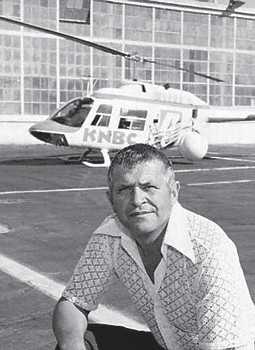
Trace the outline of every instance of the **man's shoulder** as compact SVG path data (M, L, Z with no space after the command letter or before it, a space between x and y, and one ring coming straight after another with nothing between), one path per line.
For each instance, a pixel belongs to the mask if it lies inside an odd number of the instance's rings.
M192 228L196 234L201 231L201 229L205 230L212 227L223 231L222 229L216 222L209 218L198 213L185 208L184 209L184 210L187 220L188 223Z
M192 211L185 209L185 212L188 224L189 234L193 244L197 246L201 246L210 251L215 250L234 248L234 244L228 236L220 225L212 220L202 215L196 213Z
M93 233L95 235L105 235L119 237L121 236L121 229L116 216L115 214L110 214L112 215L107 216L96 229Z

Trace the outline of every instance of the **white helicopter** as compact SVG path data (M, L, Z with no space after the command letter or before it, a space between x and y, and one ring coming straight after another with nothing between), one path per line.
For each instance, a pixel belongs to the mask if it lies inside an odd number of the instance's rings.
M82 160L83 164L90 166L108 166L110 162L109 151L116 150L135 143L148 143L158 148L177 147L185 158L192 160L202 159L207 152L208 145L206 140L199 134L199 130L195 126L199 111L209 108L204 102L192 94L175 89L165 89L164 87L146 83L130 82L118 88L105 88L97 90L90 96L82 98L76 98L68 102L54 114L45 121L33 125L29 130L32 135L41 140L55 145L64 146L86 147L86 151L81 155L81 160L85 158L91 150L96 149L101 150L104 162L97 164Z
M94 167L101 166L109 166L110 162L109 152L118 150L128 145L136 143L147 143L162 149L173 147L177 147L183 157L192 161L201 159L206 155L208 148L208 142L199 132L200 125L209 121L208 116L209 105L191 93L171 88L167 84L163 86L143 82L134 81L126 83L119 88L102 88L87 96L74 98L65 104L46 120L35 124L28 130L34 137L45 142L59 146L79 147L83 150L79 160L85 165ZM136 62L147 62L155 64L162 64L157 61L126 53L89 41L63 33L6 17L0 15L0 19L8 22L62 37L124 58ZM103 162L97 163L90 162L87 158L88 154L95 149L99 150L103 157ZM219 82L223 80L183 68L167 65L169 67L181 70Z

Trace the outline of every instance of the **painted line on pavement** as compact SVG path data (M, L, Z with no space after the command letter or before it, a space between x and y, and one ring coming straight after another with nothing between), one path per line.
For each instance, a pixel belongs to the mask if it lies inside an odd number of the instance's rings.
M255 179L245 179L241 180L225 181L206 182L202 182L194 183L185 184L185 186L203 186L212 185L229 184L244 183L248 183L255 182Z
M0 254L0 270L5 273L18 280L28 285L33 287L45 295L53 299L58 300L60 297L65 286L61 283L55 281L40 273L35 271L20 263L4 255ZM122 325L131 328L139 330L144 330L148 331L148 328L143 324L126 316L118 311L110 308L104 305L100 304L97 310L90 313L90 317L91 322L111 324L114 325Z
M41 291L46 295L54 299L58 299L63 291L64 287L61 283L56 282L37 272L33 271L29 268L19 263L14 260L9 258L4 255L0 254L0 270L4 272L18 280L31 286L32 286Z
M12 191L0 192L0 196L16 194L34 194L41 193L62 192L83 191L88 191L105 190L109 188L105 187L98 187L96 188L85 188L68 189L42 190L22 191ZM206 182L188 183L183 183L183 185L188 186L199 186L212 185L229 184L244 183L248 183L255 182L255 179L245 179L241 180L223 181Z
M91 191L102 190L106 190L109 188L107 187L101 186L103 187L82 188L72 188L58 189L54 189L36 190L27 190L21 191L23 190L11 191L4 191L0 192L0 195L17 194L25 194L42 193L61 192L66 192L85 191Z
M240 158L225 157L219 156L213 156L209 158L212 159L226 160L240 162L248 162L255 163L255 160Z
M177 173L184 173L201 172L206 172L217 171L221 171L246 170L255 169L255 166L251 165L252 166L243 166L231 167L227 167L209 168L205 168L187 169L178 169L173 172Z
M77 188L50 189L34 190L26 190L6 191L2 191L0 192L0 196L6 195L19 194L27 194L48 193L65 192L69 192L90 191L106 190L109 188L106 186L98 186L100 187L83 188L85 187ZM248 170L255 169L255 166L239 166L237 167L229 167L207 168L185 169L183 169L175 170L175 173L184 173L205 172L219 171ZM226 183L220 181L218 182L199 183L196 185L207 184L212 184L219 183L217 184ZM241 180L235 180L237 181L226 182L229 183L233 183L238 182ZM242 180L240 181L252 182L254 180ZM192 186L196 184L194 184L185 184L188 186Z

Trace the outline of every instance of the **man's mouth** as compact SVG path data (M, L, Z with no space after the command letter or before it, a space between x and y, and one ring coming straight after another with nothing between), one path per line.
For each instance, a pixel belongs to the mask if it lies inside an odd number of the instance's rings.
M144 211L135 211L130 213L129 216L132 217L138 217L147 215L152 213L152 211L147 211L148 210Z

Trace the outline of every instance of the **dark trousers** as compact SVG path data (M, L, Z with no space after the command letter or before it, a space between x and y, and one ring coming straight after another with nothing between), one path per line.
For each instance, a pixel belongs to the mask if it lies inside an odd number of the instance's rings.
M142 349L151 350L164 350L156 342L151 333L149 332L138 331L122 327L99 324L90 324L84 338L87 350L144 350ZM59 350L59 346L54 350Z

